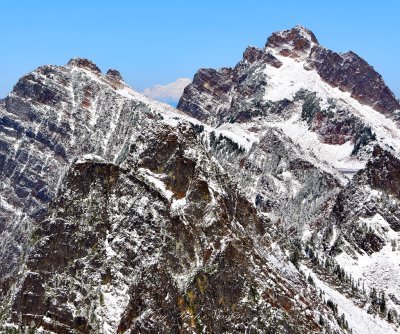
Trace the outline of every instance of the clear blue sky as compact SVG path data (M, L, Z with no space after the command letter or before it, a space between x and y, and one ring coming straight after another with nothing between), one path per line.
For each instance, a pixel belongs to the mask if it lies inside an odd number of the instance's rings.
M166 84L180 77L192 77L198 68L232 66L240 59L247 45L263 46L271 32L289 28L299 23L311 29L323 45L336 51L346 51L351 49L363 57L380 72L396 95L400 97L400 0L374 1L341 1L299 1L279 0L181 1L173 0L147 1L56 0L50 1L2 0L0 24L1 46L0 51L0 97L5 97L19 77L43 64L64 65L70 58L79 56L91 59L104 71L111 67L119 69L125 80L137 90L156 84Z

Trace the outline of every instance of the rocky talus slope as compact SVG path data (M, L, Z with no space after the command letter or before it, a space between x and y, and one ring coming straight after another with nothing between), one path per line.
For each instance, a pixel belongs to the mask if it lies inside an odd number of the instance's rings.
M399 103L372 67L354 53L338 54L320 46L312 32L300 26L271 35L264 49L249 47L236 68L201 69L186 88L177 109L148 99L128 87L116 69L103 74L89 59L73 59L65 66L43 66L21 78L12 91L0 104L0 333L389 333L397 333L400 309L398 233L400 229L398 203L400 131L398 125Z

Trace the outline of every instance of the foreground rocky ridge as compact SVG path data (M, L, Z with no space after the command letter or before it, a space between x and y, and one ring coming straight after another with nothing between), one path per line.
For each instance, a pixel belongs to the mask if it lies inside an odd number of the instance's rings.
M319 331L318 312L332 318L326 307L313 301L317 296L317 291L308 289L304 279L283 259L277 258L278 267L265 261L265 257L271 257L266 223L259 219L254 208L233 188L229 181L198 147L198 157L184 157L185 151L196 148L195 137L191 129L183 135L164 128L160 133L156 133L151 145L141 155L142 161L137 161L131 156L120 166L108 163L80 162L72 168L58 198L51 207L49 216L33 236L38 241L26 262L27 272L11 306L11 321L28 325L34 322L36 326L59 333L80 332L84 333L97 332L242 332L250 328L265 331L291 332L295 333ZM166 166L164 172L177 177L170 184L166 182L168 190L159 188L160 166ZM302 302L296 299L297 294L302 296Z
M103 75L96 65L85 59L73 59L65 66L44 66L22 78L8 97L0 103L0 173L2 182L0 224L0 323L2 332L99 333L151 333L155 332L214 333L235 332L284 333L364 333L361 322L374 333L396 331L399 291L384 285L396 281L396 256L389 256L385 276L373 274L382 257L393 251L393 241L398 239L397 186L398 147L397 101L373 69L355 54L338 55L321 47L312 33L302 26L291 30L272 34L265 49L247 48L243 59L234 69L200 70L186 90L178 106L182 111L151 101L130 89L114 69ZM357 262L372 260L361 270ZM373 288L378 289L377 297L370 297Z

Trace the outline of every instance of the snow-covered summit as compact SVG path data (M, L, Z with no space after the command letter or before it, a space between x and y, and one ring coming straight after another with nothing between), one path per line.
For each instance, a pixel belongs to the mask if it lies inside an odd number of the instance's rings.
M220 70L202 69L195 76L194 81L186 88L178 105L179 109L199 119L215 126L227 123L240 123L236 126L248 128L271 126L282 128L296 143L337 167L353 169L363 165L368 158L362 149L358 155L360 146L364 146L374 138L382 145L388 147L398 147L399 143L398 115L400 111L400 105L379 74L359 56L352 52L341 55L320 46L313 33L304 27L298 26L292 29L274 33L269 38L265 49L247 48L241 61L232 69L225 68ZM335 151L340 150L343 154L339 157L332 156L328 153L331 149ZM348 160L349 167L343 164L343 159ZM307 134L303 141L299 133ZM327 146L334 144L337 148Z
M319 44L315 36L312 31L300 25L298 25L293 28L289 30L285 30L273 33L268 39L265 47L274 49L281 54L286 56L290 56L296 58L304 58L310 55L311 50L314 46Z

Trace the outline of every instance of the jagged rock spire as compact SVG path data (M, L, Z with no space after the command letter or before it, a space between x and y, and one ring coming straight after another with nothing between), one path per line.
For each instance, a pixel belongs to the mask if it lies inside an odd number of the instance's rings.
M302 26L298 25L291 29L275 32L269 37L265 46L271 48L276 49L283 55L287 56L298 57L304 54L308 54L311 49L314 45L319 45L318 41L313 32Z
M124 80L123 79L119 71L114 69L109 69L106 74L107 74L107 76L113 79L120 81Z
M84 58L78 58L80 57L76 58L72 58L67 64L67 66L73 67L73 66L87 69L96 73L101 73L101 71L97 65L95 63L88 59Z

